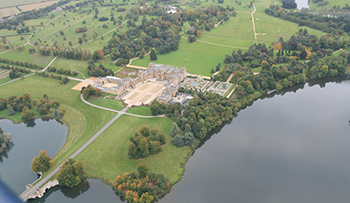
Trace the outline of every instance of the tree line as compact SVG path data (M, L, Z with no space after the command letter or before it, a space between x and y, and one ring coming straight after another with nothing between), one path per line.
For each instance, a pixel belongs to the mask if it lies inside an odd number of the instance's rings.
M345 32L348 33L350 32L350 9L344 9L345 13L330 12L325 14L321 13L313 12L294 12L293 10L289 11L282 9L277 5L271 5L269 8L265 9L265 14L269 15L293 22L298 23L299 26L305 26L319 30L329 33L341 35Z
M19 97L15 96L9 96L8 99L4 98L0 98L0 111L7 109L9 116L13 115L17 112L21 112L21 116L24 121L26 121L34 119L34 112L33 110L37 111L41 115L47 115L49 112L59 111L59 114L56 112L57 115L59 115L63 116L65 112L66 111L62 108L58 109L60 105L60 103L56 100L50 100L48 96L44 94L42 99L38 100L39 99L32 99L30 95L26 93L23 94L23 95Z

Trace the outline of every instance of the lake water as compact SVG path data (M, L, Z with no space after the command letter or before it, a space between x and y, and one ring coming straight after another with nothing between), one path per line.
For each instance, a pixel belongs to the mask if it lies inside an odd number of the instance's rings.
M0 126L4 132L12 134L12 138L9 147L0 156L0 179L4 182L18 195L25 191L27 184L31 183L37 179L37 174L30 169L31 164L34 157L39 155L39 150L46 150L47 154L51 157L61 149L66 139L68 130L67 126L53 119L38 119L25 123L15 124L11 121L6 119L0 119Z
M298 0L294 1L297 3L297 9L301 10L303 8L310 8L308 4L308 0Z
M350 116L350 80L343 81L318 81L317 83L302 85L257 101L251 106L239 112L238 116L229 124L221 128L195 152L186 165L186 171L182 181L175 185L170 193L158 202L171 203L185 202L200 203L225 202L245 203L249 202L268 203L285 203L306 202L310 203L329 202L350 202L350 195L348 191L350 187L350 161L348 157L350 153L350 128L349 124ZM110 186L104 184L99 180L89 179L74 189L70 189L58 187L48 192L42 199L29 202L121 202L118 196L114 195Z

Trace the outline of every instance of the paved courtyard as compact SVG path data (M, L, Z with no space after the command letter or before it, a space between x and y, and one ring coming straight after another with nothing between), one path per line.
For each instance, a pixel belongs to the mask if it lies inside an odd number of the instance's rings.
M156 82L146 82L142 83L139 83L136 87L132 89L128 89L129 93L122 98L123 101L124 99L124 103L130 107L135 106L145 105L149 105L156 97L161 95L164 84Z

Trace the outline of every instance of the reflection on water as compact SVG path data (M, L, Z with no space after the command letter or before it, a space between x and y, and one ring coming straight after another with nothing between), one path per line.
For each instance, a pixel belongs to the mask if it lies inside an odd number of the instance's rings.
M111 187L102 182L98 179L88 179L79 184L77 187L71 188L57 186L52 189L48 190L45 194L41 199L28 200L28 203L43 203L45 202L56 203L66 202L64 203L77 202L89 202L93 203L98 202L107 202L120 203L122 202L119 198L114 192Z
M251 106L240 112L230 125L223 127L219 133L214 135L200 148L192 156L186 166L186 171L182 181L174 186L171 192L159 202L171 203L180 202L260 202L264 203L279 202L291 203L300 202L350 202L350 195L347 190L350 186L350 161L347 157L350 152L350 128L348 124L350 117L349 103L350 99L350 81L341 82L324 80L299 86L300 90L292 89L287 92L279 92L271 99L267 98L258 100Z

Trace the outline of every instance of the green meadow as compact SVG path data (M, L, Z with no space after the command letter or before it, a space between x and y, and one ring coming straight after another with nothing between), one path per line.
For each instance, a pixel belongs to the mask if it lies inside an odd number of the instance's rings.
M115 122L90 145L80 154L75 158L78 160L82 160L86 167L87 172L113 181L117 175L121 175L127 172L136 171L138 163L144 163L150 167L152 172L161 173L170 180L171 183L175 183L179 181L184 172L184 164L192 153L192 151L189 146L178 148L169 142L173 139L170 135L170 130L172 126L172 121L167 118L140 118L124 115L123 115ZM127 155L130 137L134 135L135 132L144 125L147 125L150 129L157 128L166 136L167 143L163 146L163 150L159 153L142 159L129 159Z

